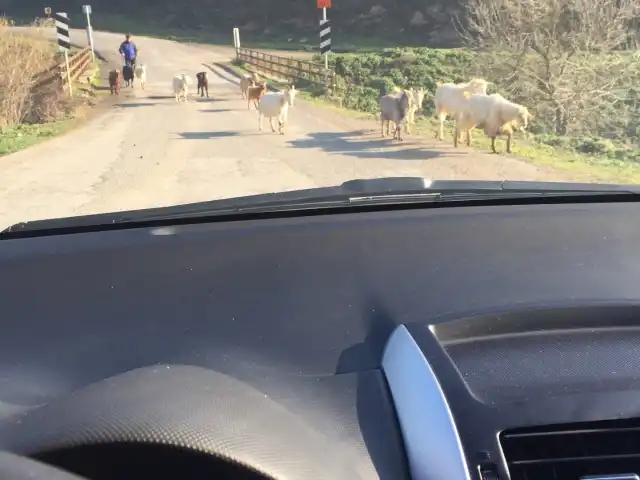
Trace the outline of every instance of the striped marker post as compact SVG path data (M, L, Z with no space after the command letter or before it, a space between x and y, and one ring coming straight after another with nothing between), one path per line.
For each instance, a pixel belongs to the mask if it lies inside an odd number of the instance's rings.
M61 12L56 12L54 15L55 25L56 23L57 40L58 46L60 51L64 52L68 52L70 49L70 40L69 25L69 21L67 13Z
M320 22L320 51L323 56L324 54L325 64L325 69L328 69L328 55L331 51L331 29L329 20L326 17L326 8L323 8L323 18Z
M65 63L69 92L69 94L72 98L72 89L69 62L69 56L68 54L71 46L70 43L69 20L67 13L63 12L56 12L54 15L54 19L56 24L57 40L59 50L63 52L65 57Z

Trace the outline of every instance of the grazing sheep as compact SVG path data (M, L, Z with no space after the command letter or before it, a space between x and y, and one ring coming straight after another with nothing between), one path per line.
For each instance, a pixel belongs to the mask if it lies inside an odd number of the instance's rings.
M184 99L184 102L187 103L188 89L188 79L185 73L178 75L174 76L173 81L173 89L175 97L176 102L179 103L181 99Z
M242 97L246 98L247 94L247 90L249 87L258 85L259 77L255 72L250 75L244 74L240 81L240 86Z
M439 140L443 140L443 135L444 121L448 114L456 118L461 109L461 105L465 103L464 91L473 94L479 94L486 95L488 84L486 80L479 78L473 78L469 82L457 84L451 83L438 84L434 97L435 111L436 115L439 119L440 123L439 132L435 135Z
M140 65L136 65L134 73L140 84L141 89L143 90L145 89L146 79L146 65L142 64L138 64Z
M381 121L381 131L383 137L385 137L385 122L387 127L387 135L390 135L391 123L392 121L395 125L393 138L403 141L402 130L402 125L406 122L408 112L411 106L412 99L409 91L406 90L399 94L388 94L380 97Z
M111 70L108 77L110 90L110 94L113 95L114 93L119 96L120 84L120 71L118 70Z
M130 65L124 65L122 68L122 76L126 86L129 87L133 87L134 74L133 69Z
M486 95L466 93L464 95L466 102L456 121L456 130L454 134L454 146L457 147L461 133L465 132L467 147L471 142L471 129L479 125L483 126L485 134L492 139L491 148L493 153L497 153L495 146L495 140L498 135L503 134L507 135L506 152L511 154L511 143L513 131L518 130L524 132L532 116L526 107L510 101L499 94Z
M264 83L254 86L250 86L247 90L247 105L249 110L252 100L256 109L258 109L259 102L263 95L268 92L267 83L263 82Z
M201 97L204 97L206 91L206 97L209 98L208 87L208 75L206 71L196 73L197 83L197 93L199 93Z
M277 117L279 124L279 134L284 135L284 126L287 120L288 112L289 107L293 106L295 97L297 91L293 84L283 92L269 92L263 95L260 100L258 105L259 119L259 130L263 131L263 118L268 116L272 131L276 131L272 120Z

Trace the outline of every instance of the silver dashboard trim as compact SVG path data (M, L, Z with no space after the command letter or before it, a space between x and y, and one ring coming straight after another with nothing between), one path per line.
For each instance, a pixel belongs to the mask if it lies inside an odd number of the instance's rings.
M433 370L418 345L405 326L400 325L392 333L385 347L382 362L382 369L389 385L404 441L412 478L416 480L471 480L470 474L456 425L451 411L443 391Z

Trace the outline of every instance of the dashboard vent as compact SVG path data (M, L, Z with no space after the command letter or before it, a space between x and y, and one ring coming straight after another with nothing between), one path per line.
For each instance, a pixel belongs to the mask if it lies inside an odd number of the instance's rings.
M599 477L623 479L628 478L638 478L633 474L640 474L640 419L632 419L558 425L515 429L502 432L499 437L501 446L509 471L511 480L579 480L592 475L593 480Z

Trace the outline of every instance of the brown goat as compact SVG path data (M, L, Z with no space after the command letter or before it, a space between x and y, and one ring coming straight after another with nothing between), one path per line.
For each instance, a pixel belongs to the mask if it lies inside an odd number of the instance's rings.
M254 72L249 75L243 75L240 82L240 86L242 97L246 99L247 93L247 89L252 86L257 86L260 79L257 73Z
M258 104L262 96L268 91L266 82L261 83L263 84L248 87L247 92L247 101L248 109L250 109L251 101L253 100L254 105L257 110Z
M115 94L119 94L120 88L120 71L118 70L111 70L109 73L109 78L108 76L110 91L111 95Z

